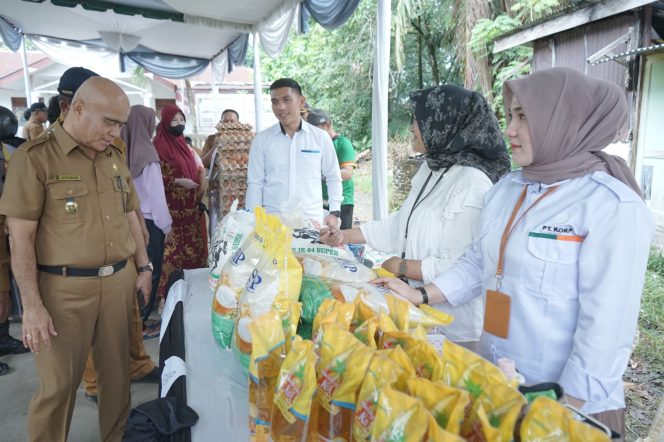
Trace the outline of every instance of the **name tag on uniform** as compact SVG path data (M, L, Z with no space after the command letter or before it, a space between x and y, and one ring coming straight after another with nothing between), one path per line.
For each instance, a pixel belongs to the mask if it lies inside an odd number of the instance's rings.
M576 234L572 226L568 225L543 225L539 232L529 232L529 237L539 238L552 240L582 243L586 238Z
M319 153L322 152L318 149L319 150L313 149L302 149L301 152L304 153Z
M79 175L54 175L53 178L56 181L81 181L81 176Z
M487 290L486 295L486 306L484 322L484 330L489 333L500 338L507 339L509 332L509 327L511 311L511 297L497 290Z

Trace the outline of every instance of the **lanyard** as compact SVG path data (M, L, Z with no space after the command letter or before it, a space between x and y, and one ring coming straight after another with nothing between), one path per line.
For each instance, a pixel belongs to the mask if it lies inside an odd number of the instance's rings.
M513 210L509 220L503 232L501 240L496 273L496 290L500 290L502 280L504 272L504 254L509 237L514 229L530 210L542 200L557 190L558 186L551 187L542 195L536 200L523 212L519 218L515 221L516 216L522 206L527 194L528 186L526 184Z
M404 245L407 240L409 231L409 226L410 220L415 210L433 191L442 179L447 171L453 166L449 164L445 169L441 175L428 193L422 198L422 195L432 177L433 172L430 173L418 194L407 218L404 237L405 240ZM405 249L402 253L402 259L405 259L406 251L405 253Z

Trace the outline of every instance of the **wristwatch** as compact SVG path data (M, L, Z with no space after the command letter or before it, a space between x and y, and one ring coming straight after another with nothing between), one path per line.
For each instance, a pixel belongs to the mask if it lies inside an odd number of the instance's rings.
M423 287L418 287L417 290L419 290L421 292L422 296L422 304L428 304L429 301L428 294L425 288L422 286Z
M399 263L397 275L398 277L402 277L406 275L407 271L407 260L405 259L401 259L400 263Z
M145 272L153 272L153 265L151 262L147 262L149 263L145 266L137 267L137 271L140 273Z

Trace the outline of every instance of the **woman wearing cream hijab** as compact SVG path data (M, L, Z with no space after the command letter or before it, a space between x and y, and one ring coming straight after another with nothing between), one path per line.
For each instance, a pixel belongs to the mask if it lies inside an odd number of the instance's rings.
M482 295L485 301L485 317L479 352L494 363L499 357L512 359L528 384L549 381L560 382L570 403L624 435L624 395L622 379L630 354L636 328L650 242L654 228L652 219L630 170L622 159L603 153L602 149L617 139L627 120L627 106L623 91L614 84L589 78L571 69L553 68L505 83L504 95L509 124L506 131L512 150L512 159L523 168L505 176L488 192L480 223L480 237L456 264L424 287L430 304L448 303L455 307ZM379 282L396 290L418 305L426 295L396 280L382 278Z

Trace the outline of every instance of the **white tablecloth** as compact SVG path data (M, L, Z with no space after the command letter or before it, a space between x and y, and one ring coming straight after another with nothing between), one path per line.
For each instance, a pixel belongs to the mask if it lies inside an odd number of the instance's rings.
M187 404L199 414L199 422L191 428L192 441L245 441L249 439L248 424L248 395L247 378L243 373L239 361L235 358L230 350L221 349L214 339L211 329L211 314L212 294L208 285L208 269L185 270L185 281L187 285L187 293L184 299L184 322L187 398Z

